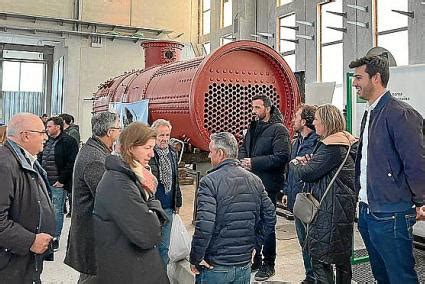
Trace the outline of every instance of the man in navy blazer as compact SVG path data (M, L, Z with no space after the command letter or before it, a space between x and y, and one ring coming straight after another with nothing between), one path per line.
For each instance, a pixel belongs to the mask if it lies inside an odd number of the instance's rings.
M388 60L382 56L371 56L361 58L350 63L349 68L355 68L353 85L356 89L359 97L367 101L368 107L362 119L360 141L356 161L356 189L359 194L359 218L358 227L368 251L373 274L378 283L418 283L417 275L414 269L415 262L413 255L412 228L417 220L425 220L425 151L422 132L423 122L422 116L409 105L393 97L386 87L389 80L389 67Z

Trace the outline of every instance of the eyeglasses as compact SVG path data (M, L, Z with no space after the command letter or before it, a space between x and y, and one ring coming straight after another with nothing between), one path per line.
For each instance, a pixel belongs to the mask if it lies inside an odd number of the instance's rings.
M108 129L117 130L121 130L121 127L111 127Z
M43 134L49 135L48 134L47 130L40 131L36 130L25 130L21 131L21 133L25 132L29 132Z

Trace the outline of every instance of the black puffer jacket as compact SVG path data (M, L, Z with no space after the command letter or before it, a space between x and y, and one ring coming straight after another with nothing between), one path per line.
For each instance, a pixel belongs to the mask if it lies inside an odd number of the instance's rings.
M72 191L72 181L73 169L76 157L79 149L76 140L67 134L63 132L56 138L48 138L51 139L56 139L57 141L54 151L55 162L58 172L58 181L64 185L64 189L70 192ZM45 151L38 156L39 163L41 163L43 159L43 155L47 155Z
M355 215L356 205L356 194L354 190L354 160L357 146L356 139L348 133L346 133L353 145L349 157L330 190L323 201L316 217L309 227L307 239L307 247L312 258L328 263L340 263L346 260L352 253L353 224ZM295 166L291 163L290 167L294 169L301 179L306 183L306 187L304 191L311 191L316 199L320 201L325 192L328 185L346 156L348 148L348 140L342 131L329 136L322 141L318 143L317 147L313 153L313 158L304 166L299 164Z
M266 193L263 185L258 177L242 168L237 160L227 159L210 171L208 175L201 179L198 193L197 214L190 258L191 264L199 264L202 259L213 265L238 265L247 264L251 259L251 254L257 241L261 245L263 237L269 234L275 225L276 219L274 207Z
M283 118L278 108L272 106L271 112L271 116L268 122L258 121L252 121L241 146L238 159L247 158L251 158L252 172L258 176L262 181L265 187L268 192L277 192L281 190L284 182L284 171L290 157L290 141L288 129L283 125Z

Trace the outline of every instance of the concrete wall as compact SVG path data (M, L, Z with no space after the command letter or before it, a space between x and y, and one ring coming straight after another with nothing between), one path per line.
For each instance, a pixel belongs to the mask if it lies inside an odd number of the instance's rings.
M193 32L193 21L198 19L192 17L192 11L197 9L197 0L157 0L153 1L145 0L46 0L1 0L0 11L5 12L65 18L76 18L79 10L81 14L80 19L86 21L90 21L114 24L163 29L169 30L175 32L171 36L183 33L179 40L186 41L197 41L197 31ZM78 9L77 2L82 6Z
M47 39L50 45L54 45L53 63L64 56L64 96L63 111L74 115L81 131L83 140L89 137L91 132L90 126L91 108L92 101L88 100L98 88L99 84L126 71L144 68L144 53L140 44L133 41L117 39L113 41L105 38L102 39L102 48L91 47L89 38L80 36L39 33L34 34L9 30L6 34L15 44L24 43L24 39L30 38L33 45L43 45ZM176 41L198 43L198 0L160 0L156 1L130 0L80 0L80 19L86 21L102 22L110 24L127 25L169 30L174 32L168 35L160 35L164 40L182 34ZM21 0L1 0L0 11L5 12L66 18L74 18L78 15L74 0L35 0L31 1ZM71 29L66 23L64 27L57 23L10 18L1 18L0 24L11 26L21 26L30 28L59 29ZM26 39L24 44L31 44ZM0 34L1 43L3 34Z
M425 63L425 28L425 4L420 4L425 2L425 1L413 0L409 0L409 11L414 11L414 19L409 18L409 28L408 32L409 42L409 64L421 64Z
M113 77L134 69L142 69L144 66L144 53L140 43L137 44L131 41L109 40L105 40L101 48L92 48L88 39L75 36L69 36L62 39L57 39L61 42L55 45L54 51L53 62L58 61L60 57L64 57L64 83L63 87L64 91L63 111L72 114L76 119L76 123L80 125L80 129L83 141L91 135L90 121L92 101L90 99L100 84Z
M5 12L10 12L23 14L40 15L53 17L68 18L73 18L74 4L74 0L1 0L0 7L0 11Z

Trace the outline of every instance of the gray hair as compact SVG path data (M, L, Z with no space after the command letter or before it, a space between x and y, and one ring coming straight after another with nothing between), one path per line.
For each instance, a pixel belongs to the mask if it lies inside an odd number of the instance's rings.
M95 114L91 119L92 129L92 134L96 136L101 137L105 136L110 128L115 127L115 124L118 119L118 115L117 114L112 112L106 111L107 112L103 112Z
M236 139L233 134L232 134L228 132L218 132L220 133L215 133L210 136L210 139L213 143L213 147L218 150L218 149L222 149L224 151L227 158L237 158L238 154L238 144Z
M170 122L164 119L158 119L154 121L151 126L154 129L156 129L161 126L165 126L169 127L170 131L172 128L172 126Z
M41 120L39 117L31 113L16 113L10 120L7 126L6 132L6 136L15 136L25 129L26 127L31 126L27 124L32 124L30 119L35 119L37 118Z

